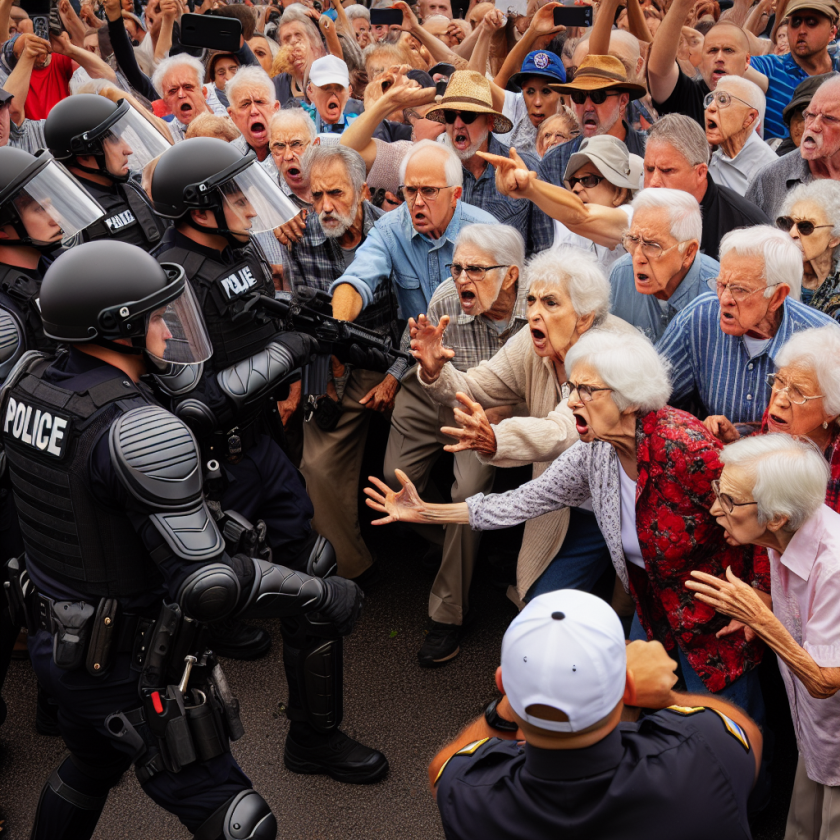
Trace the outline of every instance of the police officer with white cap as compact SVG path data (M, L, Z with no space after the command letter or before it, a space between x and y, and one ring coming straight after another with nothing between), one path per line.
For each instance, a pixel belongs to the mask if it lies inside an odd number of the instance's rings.
M657 641L626 644L619 618L605 602L582 591L560 590L534 598L511 624L504 637L496 683L503 696L436 756L428 769L448 840L471 837L525 840L573 836L611 840L666 840L716 837L725 840L750 837L746 803L756 778L762 751L762 736L757 726L742 710L714 695L690 695L673 692L675 664ZM652 710L640 716L639 707Z

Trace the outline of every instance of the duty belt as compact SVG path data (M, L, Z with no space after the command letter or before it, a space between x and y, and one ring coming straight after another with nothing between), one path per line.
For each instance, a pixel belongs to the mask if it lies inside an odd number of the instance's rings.
M214 432L206 442L211 455L235 462L240 461L246 452L255 446L261 433L259 422L261 416L257 415L249 421L225 431Z

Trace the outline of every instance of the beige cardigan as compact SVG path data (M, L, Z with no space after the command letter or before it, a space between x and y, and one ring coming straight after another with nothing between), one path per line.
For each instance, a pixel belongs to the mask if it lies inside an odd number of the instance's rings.
M530 416L504 419L494 427L498 450L492 458L478 457L481 461L503 467L533 464L533 479L542 474L553 460L578 440L574 419L562 395L552 361L535 355L529 329L522 329L490 359L465 372L458 371L450 362L445 365L438 379L430 385L417 378L440 404L459 407L455 394L462 391L485 408L526 404ZM518 559L516 591L520 600L545 570L562 546L569 525L569 508L563 508L543 515L526 523L523 541ZM600 328L621 332L635 330L628 323L610 314Z

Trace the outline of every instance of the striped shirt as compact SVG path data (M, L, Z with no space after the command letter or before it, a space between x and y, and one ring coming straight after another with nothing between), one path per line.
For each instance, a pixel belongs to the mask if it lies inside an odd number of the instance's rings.
M774 359L787 340L797 331L838 323L822 313L788 297L784 302L782 319L776 334L762 350L752 357L742 336L724 334L720 327L720 305L716 294L709 293L699 297L675 316L656 346L659 353L670 363L673 388L670 403L679 406L697 396L707 414L726 416L733 423L760 421L769 401L771 390L765 381L768 374L775 371Z
M39 150L47 148L44 132L45 120L35 120L25 119L19 127L15 124L14 120L10 120L10 130L8 146L21 149L33 155Z

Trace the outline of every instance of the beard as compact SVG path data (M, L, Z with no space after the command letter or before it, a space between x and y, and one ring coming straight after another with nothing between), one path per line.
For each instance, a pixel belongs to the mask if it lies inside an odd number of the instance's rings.
M345 234L355 221L356 213L341 214L335 210L331 212L320 212L318 216L324 235L328 238L339 238Z
M465 149L461 150L457 149L451 139L448 132L443 133L444 143L450 150L452 150L461 161L466 161L472 158L485 142L490 134L489 129L485 129L477 140Z

